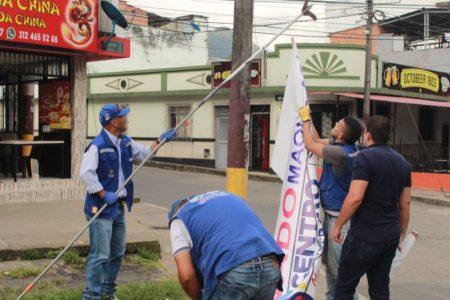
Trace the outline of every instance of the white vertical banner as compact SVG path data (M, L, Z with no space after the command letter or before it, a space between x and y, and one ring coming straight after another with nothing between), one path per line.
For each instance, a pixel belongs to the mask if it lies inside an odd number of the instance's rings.
M283 292L276 291L275 299L282 299L309 300L314 299L318 278L320 262L324 241L324 234L320 218L320 211L319 190L315 166L316 158L305 149L303 137L303 124L298 115L298 108L307 105L307 95L299 57L296 45L293 40L292 60L285 90L282 108L271 166L277 175L283 180L278 217L274 236L279 246L283 249L285 256L281 266L281 271L283 278Z

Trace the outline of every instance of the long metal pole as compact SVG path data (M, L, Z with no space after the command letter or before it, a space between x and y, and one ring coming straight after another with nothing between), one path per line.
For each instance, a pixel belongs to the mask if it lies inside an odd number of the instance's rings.
M303 16L308 16L315 20L316 20L316 16L310 11L311 6L307 5L308 1L305 1L304 5L300 14L296 17L268 42L263 47L259 49L234 71L218 86L213 90L197 105L195 109L190 112L174 129L178 130L181 125L186 121L208 101L215 94L241 71L260 53L266 49L273 41L281 35ZM85 226L67 245L50 263L23 291L15 300L19 300L23 298L48 271L61 257L79 238L89 227L92 222L96 219L107 206L105 203L100 209L89 221ZM115 193L117 195L128 183L143 166L146 162L154 157L156 153L168 140L164 139L153 150L136 168L132 173L122 184Z
M372 43L372 29L373 7L373 0L367 0L367 25L366 23L367 29L366 42L365 65L365 70L364 91L363 114L363 120L366 125L368 121L370 116L370 98L371 76L371 65Z

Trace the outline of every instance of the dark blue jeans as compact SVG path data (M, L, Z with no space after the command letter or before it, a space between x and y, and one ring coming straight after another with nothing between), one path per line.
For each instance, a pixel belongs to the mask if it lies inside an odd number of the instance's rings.
M342 249L338 274L335 289L335 295L334 300L352 300L357 285L364 274L367 274L369 289L369 293L371 300L388 300L390 295L389 288L390 279L389 275L393 258L394 258L399 241L399 237L385 240L378 240L362 239L349 234L346 238Z

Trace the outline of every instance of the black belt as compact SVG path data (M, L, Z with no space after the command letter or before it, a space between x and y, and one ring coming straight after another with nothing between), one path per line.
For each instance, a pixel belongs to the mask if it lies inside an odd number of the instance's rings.
M265 255L248 260L247 262L255 262L266 261L270 261L278 257L277 256L275 253L268 253L270 254L265 254Z

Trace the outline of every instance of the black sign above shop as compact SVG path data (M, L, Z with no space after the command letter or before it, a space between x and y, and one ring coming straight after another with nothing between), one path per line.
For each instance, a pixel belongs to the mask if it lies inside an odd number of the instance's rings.
M214 88L218 86L232 74L231 70L232 68L231 61L223 61L219 62L212 62L212 73L213 75L212 86ZM261 87L261 59L256 59L251 61L251 87ZM224 87L229 88L231 83L227 83Z
M392 63L383 63L382 74L382 84L383 88L430 94L444 96L450 96L450 74L419 68Z

